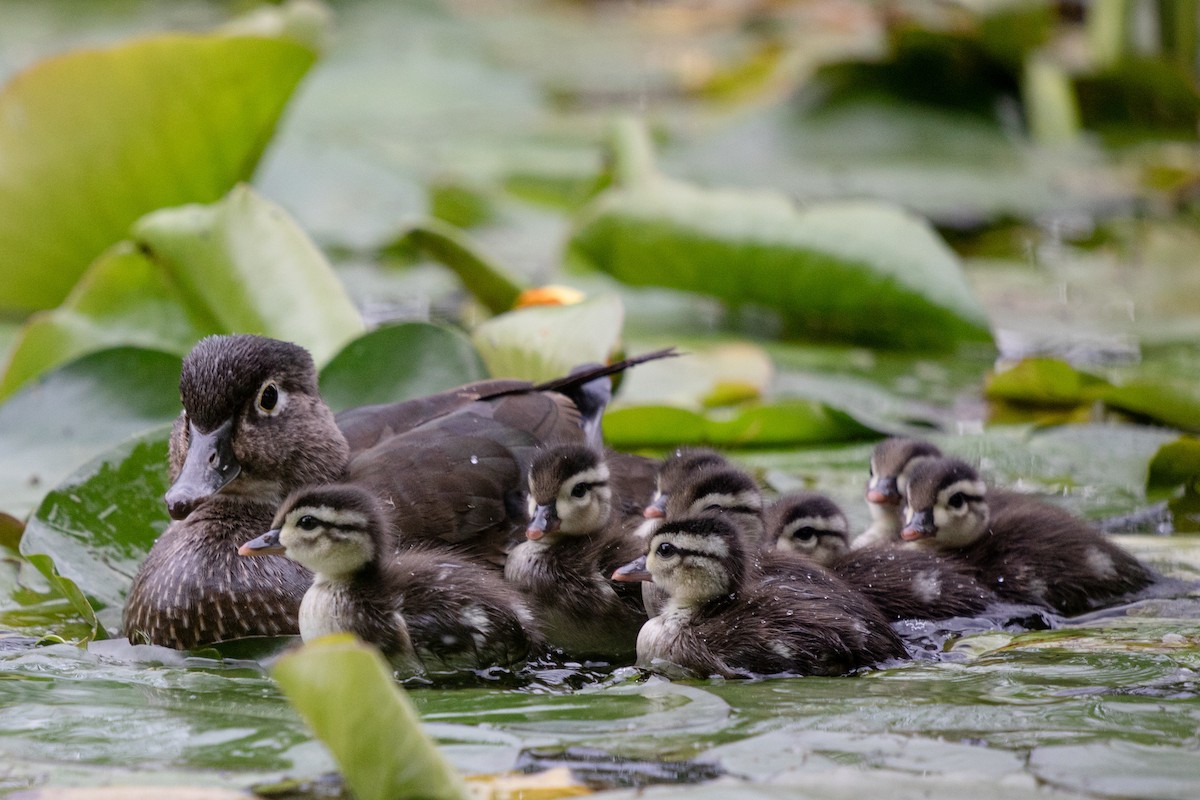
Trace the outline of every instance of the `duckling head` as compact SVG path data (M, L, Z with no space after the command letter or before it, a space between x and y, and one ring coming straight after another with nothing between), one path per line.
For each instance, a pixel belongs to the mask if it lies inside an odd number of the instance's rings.
M386 530L378 501L366 491L358 487L344 484L330 484L296 491L287 498L275 518L272 530L239 547L239 555L283 554L320 576L342 580L358 571L387 551L384 539Z
M873 513L881 511L879 507L899 509L904 499L909 471L921 458L942 456L940 450L935 446L925 441L899 437L891 437L878 443L873 450L870 460L870 474L866 489L866 499Z
M725 463L721 465L709 465L695 470L669 493L664 511L667 520L703 514L715 514L726 515L743 532L749 545L757 547L764 537L763 502L760 488L754 479L744 471Z
M780 498L769 508L767 529L769 539L776 549L803 555L826 567L849 550L849 524L842 510L830 498L815 492L795 492Z
M171 470L173 482L165 497L171 517L181 519L215 493L251 496L277 503L294 488L341 479L350 452L329 408L318 395L316 370L309 352L297 345L253 335L211 336L200 341L183 361L180 385L183 412L175 425L171 439Z
M930 542L936 546L951 548L963 547L976 541L986 531L990 513L986 501L986 486L973 467L960 460L951 458L932 458L923 460L914 467L908 480L907 491L908 510L901 536L906 541Z
M610 518L612 497L608 468L600 454L587 446L559 446L542 452L531 464L529 478L529 500L530 522L525 535L531 540L548 538L552 541L561 536L591 535L604 528Z
M612 578L626 581L651 580L667 592L676 606L683 608L694 608L717 598L739 591L745 579L747 561L741 532L731 521L711 514L665 522L652 536L647 555L617 570Z
M664 518L668 497L697 470L713 466L728 466L729 462L719 452L706 448L691 448L683 447L677 449L665 459L659 470L656 481L656 489L651 503L647 505L643 513L647 519Z

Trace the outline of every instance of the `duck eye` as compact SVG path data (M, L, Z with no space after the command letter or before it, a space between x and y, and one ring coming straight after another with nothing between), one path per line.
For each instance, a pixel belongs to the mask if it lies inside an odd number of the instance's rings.
M576 484L571 491L571 496L575 498L582 498L587 492L589 488L587 484L582 482Z
M260 411L269 414L275 410L278 404L279 398L279 391L276 385L272 382L268 382L262 388L258 400L258 407Z
M721 504L716 502L712 502L703 507L703 512L709 512L711 511L720 512L724 510L724 508Z
M814 528L808 527L804 527L797 530L793 533L793 538L800 541L809 542L816 539L818 534Z
M677 550L676 546L669 542L663 542L658 545L656 551L657 555L662 558L670 558L676 554Z
M297 521L296 525L300 530L311 531L317 528L319 524L317 518L311 515L304 515Z
M947 504L952 508L958 509L963 507L966 503L966 496L961 492L957 492L950 497Z

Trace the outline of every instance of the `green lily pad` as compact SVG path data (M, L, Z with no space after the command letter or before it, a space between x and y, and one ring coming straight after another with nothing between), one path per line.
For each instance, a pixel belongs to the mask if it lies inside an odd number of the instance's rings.
M289 38L215 34L156 35L105 49L78 50L39 62L9 82L0 94L0 184L5 187L0 205L0 253L6 254L0 308L28 310L53 307L63 300L90 263L125 234L134 220L155 209L189 202L215 202L238 181L249 179L291 94L317 56L311 47Z
M617 140L617 184L599 195L581 214L568 246L568 256L633 285L654 285L709 293L731 304L761 306L778 312L790 332L814 338L857 341L890 347L945 348L962 340L990 340L986 315L966 282L956 257L925 221L892 205L869 201L832 203L799 209L784 195L766 191L710 190L662 177L646 164L648 145L636 141L637 133L624 133Z
M134 225L136 243L120 243L95 262L60 308L34 316L20 334L0 381L0 399L36 374L102 347L134 345L185 354L200 337L214 333L259 333L303 344L320 363L363 329L363 321L323 255L293 221L275 205L242 184L217 204L159 210Z
M1093 399L1096 389L1111 385L1103 379L1080 371L1061 360L1045 358L1027 358L1007 368L998 370L987 377L984 391L986 397L1016 403L1050 406L1072 406Z
M346 635L325 637L281 658L271 672L288 699L334 755L349 786L358 800L389 800L400 797L419 797L431 800L465 800L471 796L461 778L422 729L417 711L393 678L392 672L378 651Z
M133 348L120 348L96 352L51 372L25 386L0 406L0 450L6 457L0 460L0 510L23 519L50 489L66 478L73 470L131 436L171 421L179 413L178 390L180 358L172 354Z
M132 439L90 462L49 492L29 521L21 543L21 553L28 558L39 553L48 557L60 577L72 583L90 602L104 628L119 629L121 609L130 584L142 559L170 521L162 498L168 486L166 463L168 429L164 428ZM46 561L44 575L52 565Z
M355 406L391 402L443 391L486 377L487 373L478 354L467 338L457 331L425 323L405 323L375 330L350 342L320 372L321 397L336 411Z
M1159 494L1176 491L1181 486L1194 486L1200 475L1200 439L1190 436L1185 436L1161 446L1150 461L1146 485L1148 492Z
M817 401L794 400L753 406L734 411L721 410L704 413L671 406L639 406L618 408L607 413L604 418L605 439L614 447L628 449L641 447L662 448L696 444L706 444L729 447L795 446L876 438L882 433L863 424L844 412Z
M1200 393L1195 384L1178 381L1133 379L1104 391L1103 399L1110 406L1126 412L1146 417L1185 431L1200 432Z
M502 267L489 261L471 241L467 234L450 223L433 218L411 225L400 239L398 245L412 247L432 257L455 272L468 290L493 313L501 313L512 308L522 288Z
M605 363L618 348L625 314L620 299L611 294L603 294L573 305L534 306L508 311L477 325L470 336L492 376L519 378L537 382L565 375L571 368L584 363Z

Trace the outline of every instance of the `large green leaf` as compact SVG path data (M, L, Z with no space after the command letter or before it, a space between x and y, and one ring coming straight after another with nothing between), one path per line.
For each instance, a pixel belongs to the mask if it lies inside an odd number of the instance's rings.
M199 337L213 333L258 333L303 344L322 363L348 340L363 330L363 321L323 255L303 232L280 208L242 184L217 203L158 210L134 225L134 243L120 243L94 263L61 307L31 318L14 345L0 383L0 399L36 374L83 354L108 346L133 345L186 353Z
M425 800L465 800L470 797L464 782L423 730L416 710L402 689L395 684L392 673L378 651L344 635L324 638L280 659L271 672L288 698L337 759L344 777L358 800L391 800L402 797L421 798Z
M569 243L569 255L633 285L656 285L709 293L735 305L763 306L777 311L791 332L824 339L845 339L892 347L948 347L962 340L988 340L987 317L967 284L956 257L925 221L892 205L875 202L840 202L799 209L785 196L773 192L705 189L663 177L646 166L627 166L626 161L644 162L646 146L636 141L636 134L627 134L617 138L617 183L583 211Z
M850 441L878 437L881 432L863 424L844 412L817 401L792 400L751 406L735 411L716 411L705 413L669 406L638 406L615 409L604 416L605 439L617 448L653 447L665 448L688 444L708 444L726 447L755 447L809 445L820 443Z
M0 97L0 251L5 279L0 287L0 308L33 309L57 306L94 258L124 236L134 220L155 209L184 203L217 201L236 181L249 179L291 93L317 56L312 48L292 39L217 33L202 35L165 34L105 49L81 50L41 61L8 83Z
M424 323L405 323L376 330L350 342L320 371L321 396L335 411L354 406L397 401L442 391L485 377L487 373L477 353L467 338L454 330Z
M618 347L625 312L619 298L611 294L603 294L572 305L529 306L501 314L477 325L471 338L494 377L512 377L535 381L546 380L566 374L571 368L584 363L605 363Z
M24 519L48 490L61 482L76 468L130 436L169 421L179 413L178 386L180 363L178 356L143 349L121 348L96 352L31 382L0 406L0 492L0 510Z
M479 250L466 233L448 222L433 218L410 225L397 244L416 248L454 271L468 291L493 313L501 313L512 308L522 288L514 278L508 275L502 267L489 261Z
M139 564L169 520L162 498L167 488L166 457L168 430L163 429L135 438L88 463L48 493L28 523L20 548L23 555L45 554L60 574L93 601L100 621L107 628L118 629L124 599Z

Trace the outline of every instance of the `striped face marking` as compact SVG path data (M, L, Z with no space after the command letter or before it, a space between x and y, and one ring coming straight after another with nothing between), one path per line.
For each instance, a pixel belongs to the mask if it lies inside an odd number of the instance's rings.
M963 547L974 542L984 533L988 519L985 483L976 479L960 479L940 488L937 493L935 502L930 509L908 509L905 522L911 527L923 511L926 521L930 511L932 516L934 542L941 547Z
M556 530L546 530L547 537L552 538L556 535L589 535L599 532L608 522L611 511L611 489L609 485L610 474L606 465L602 464L579 471L564 480L551 501L547 503L557 521ZM535 517L538 505L533 494L532 482L529 500L529 512L531 519Z
M369 531L371 520L365 515L357 511L326 506L301 505L288 511L280 528L280 541L287 549L287 556L321 576L334 579L345 578L375 558L375 547Z
M675 531L653 535L650 543L647 566L656 583L671 595L672 604L684 608L696 606L730 591L730 576L725 564L730 557L728 544L718 537Z
M828 565L839 556L847 552L849 548L847 524L844 518L814 515L797 518L788 522L781 531L776 545L778 549L807 556L822 564Z

